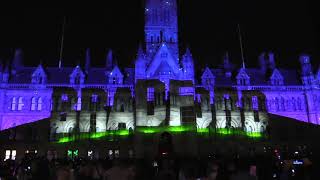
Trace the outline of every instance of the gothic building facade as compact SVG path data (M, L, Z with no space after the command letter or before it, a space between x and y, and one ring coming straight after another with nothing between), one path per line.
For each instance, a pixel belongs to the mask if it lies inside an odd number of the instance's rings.
M220 128L238 128L248 132L264 132L268 124L268 117L269 113L315 124L320 124L320 69L315 72L308 55L300 55L301 70L280 68L276 66L276 62L273 52L263 53L259 58L260 68L234 67L226 53L220 66L212 68L207 67L202 73L194 67L194 59L190 49L186 49L185 53L179 55L178 34L177 5L176 0L147 0L145 7L145 43L138 49L134 67L119 67L115 61L113 54L111 50L107 53L105 67L92 67L90 60L90 50L86 50L85 67L44 67L40 64L36 67L23 67L21 49L16 50L12 61L0 64L0 131L17 126L42 120L50 121L50 137L60 133L83 132L105 132L109 130L126 129L134 130L139 127L163 127L192 125L199 129L211 127Z

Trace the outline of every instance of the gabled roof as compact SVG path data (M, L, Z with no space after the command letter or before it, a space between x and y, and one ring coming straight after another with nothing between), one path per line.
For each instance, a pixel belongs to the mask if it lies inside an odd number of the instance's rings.
M179 75L179 69L180 69L174 58L170 52L170 51L165 43L163 43L159 48L157 52L147 70L147 76L153 77L159 67L162 63L162 61L166 61L166 62L168 65L172 70L175 75ZM162 54L166 54L168 56L164 57L161 57Z
M239 71L239 72L236 77L236 79L250 79L250 77L247 73L245 68L241 68Z
M123 78L123 75L118 66L116 66L118 65L114 66L113 70L109 73L107 70L106 74L109 76L107 77L119 77Z
M208 67L206 67L201 77L202 79L205 78L215 78L215 77L212 72Z
M282 75L278 69L276 67L273 71L272 75L270 77L271 80L277 80L275 79L282 80L284 79Z
M320 82L320 66L316 75L316 77Z
M43 77L46 77L47 76L45 71L44 70L42 65L41 64L39 65L38 66L34 71L32 74L32 78L33 77L40 75Z
M80 67L81 66L76 66L73 70L71 74L70 73L70 77L74 77L78 75L80 75L81 78L84 78L85 76L85 75Z

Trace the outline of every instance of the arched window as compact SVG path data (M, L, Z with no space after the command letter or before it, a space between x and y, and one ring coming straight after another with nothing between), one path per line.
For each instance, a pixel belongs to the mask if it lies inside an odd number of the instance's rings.
M81 97L78 97L77 100L76 110L79 111L81 110L82 100L81 102Z
M31 111L37 110L36 109L36 98L34 97L32 97L31 102Z
M40 111L42 110L42 100L41 96L38 100L37 110Z
M11 110L14 110L12 111L16 110L16 105L17 101L16 103L16 97L13 97L12 100L11 106Z
M23 97L19 97L18 102L18 110L22 110L23 106L24 106L23 101Z
M80 78L81 78L79 74L77 75L76 76L74 82L74 84L80 84L81 80L80 82Z
M121 104L120 108L120 112L124 112L124 108L125 110L124 105L125 104Z
M275 107L276 111L279 111L279 99L277 98L275 98Z

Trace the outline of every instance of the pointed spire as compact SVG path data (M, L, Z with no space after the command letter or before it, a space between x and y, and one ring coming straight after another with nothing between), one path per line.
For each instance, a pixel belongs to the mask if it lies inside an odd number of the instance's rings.
M224 68L226 69L230 68L230 62L229 55L228 51L227 51L224 56L223 58Z
M12 68L14 69L18 69L23 66L22 62L23 58L23 54L22 49L18 48L17 48L14 53L14 56L12 62Z
M319 81L320 84L320 64L317 72L317 78Z
M89 70L91 65L91 61L90 48L88 48L86 49L85 62L85 71L88 73Z
M113 53L111 49L110 49L107 54L106 59L106 66L107 70L112 70L113 64Z
M142 60L145 56L145 55L142 44L140 42L139 45L137 55L137 59L141 59L142 57Z
M9 61L7 61L5 66L4 73L9 73L9 68L10 70L9 65L10 64Z
M185 54L187 56L192 56L189 46L188 48L187 46Z
M274 53L273 52L269 52L268 55L268 68L273 70L275 67L276 66L275 63Z
M3 72L3 64L1 58L0 61L0 72Z
M245 69L245 62L243 48L242 37L241 33L240 24L238 24L238 30L239 38L240 48L241 54L242 64L242 68Z

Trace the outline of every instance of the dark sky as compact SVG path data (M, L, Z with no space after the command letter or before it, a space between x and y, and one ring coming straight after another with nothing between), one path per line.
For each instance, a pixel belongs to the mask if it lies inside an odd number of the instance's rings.
M179 0L179 21L181 50L184 50L185 44L189 45L196 61L197 66L206 65L217 67L224 52L229 51L233 63L240 64L240 53L237 32L237 23L240 23L244 41L245 55L248 66L257 66L257 57L263 51L275 51L277 64L288 67L296 67L298 63L298 55L302 53L310 53L314 66L319 65L320 53L320 30L316 3L306 0L302 1L260 0L253 1L247 0L236 1L222 0ZM84 51L86 47L92 48L92 64L101 66L105 63L105 54L108 48L112 48L121 66L132 66L136 51L139 42L143 41L143 26L144 22L143 11L143 0L104 0L105 3L97 4L92 3L62 4L14 4L2 5L0 9L0 58L5 59L10 58L11 48L19 47L23 48L25 55L25 64L35 66L41 61L48 65L58 65L59 43L63 18L67 16L67 22L65 36L64 65L76 65L80 60L83 64L84 56Z

